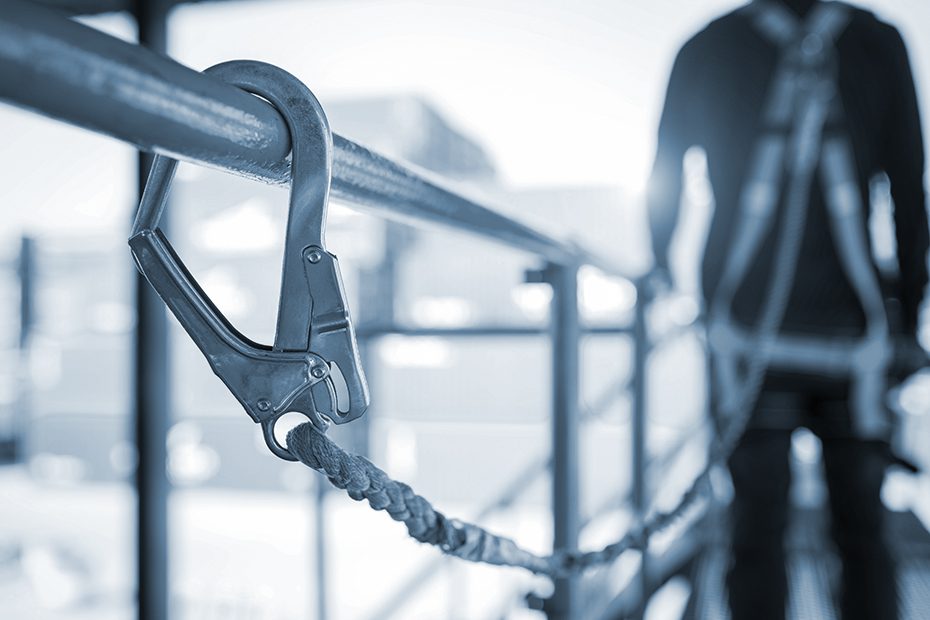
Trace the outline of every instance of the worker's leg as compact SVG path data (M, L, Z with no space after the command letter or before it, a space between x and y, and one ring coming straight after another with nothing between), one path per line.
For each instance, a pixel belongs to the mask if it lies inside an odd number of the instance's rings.
M879 497L887 462L885 454L873 443L853 438L851 432L820 433L823 443L823 455L829 492L832 517L832 534L842 560L843 574L841 597L842 616L844 620L874 619L893 620L897 617L896 577L892 557L884 536L884 524L885 510Z
M788 515L788 493L790 482L789 460L790 432L786 430L749 428L729 460L729 467L735 491L732 509L732 555L727 584L730 605L733 620L784 620L784 614L787 585L783 539Z

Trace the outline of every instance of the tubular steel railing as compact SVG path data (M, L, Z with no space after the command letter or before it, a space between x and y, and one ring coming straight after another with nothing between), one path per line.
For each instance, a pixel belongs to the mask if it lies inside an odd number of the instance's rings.
M49 9L17 0L5 0L0 11L0 100L127 142L147 151L226 170L271 184L286 184L290 182L289 140L287 128L280 114L264 100L140 47L103 34ZM552 411L552 499L554 549L576 550L583 517L579 513L578 433L580 420L579 363L578 267L586 263L617 274L618 270L598 257L508 217L454 189L429 174L385 158L345 138L334 135L333 198L387 217L420 224L437 224L469 232L542 258L547 265L535 277L554 288L551 323ZM643 316L637 315L634 385L637 389L633 420L633 507L639 516L645 513L645 410L642 402L647 345ZM555 578L555 592L545 608L550 618L569 619L581 618L583 602L578 576ZM464 335L495 335L509 330L491 328ZM140 609L141 617L156 617Z

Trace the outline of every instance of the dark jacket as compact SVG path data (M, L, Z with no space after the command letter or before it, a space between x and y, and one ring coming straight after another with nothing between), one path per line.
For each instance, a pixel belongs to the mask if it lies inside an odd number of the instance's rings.
M666 265L668 245L677 219L682 188L682 163L685 152L693 145L705 149L715 206L702 268L704 298L711 300L729 252L732 231L739 206L738 200L759 128L761 113L778 56L778 48L758 32L744 11L738 10L712 22L683 46L674 63L660 124L657 154L649 186L648 207L657 265ZM928 229L923 179L925 163L918 106L906 49L898 31L866 11L854 8L850 22L837 43L839 89L856 158L863 204L869 205L870 180L882 172L888 177L893 198L899 274L889 293L900 301L904 332L912 334L916 331L919 307L927 280ZM861 306L844 274L834 244L819 181L814 184L798 268L782 330L799 333L861 334L866 321ZM734 301L733 316L745 325L754 325L769 276L775 233L769 235Z

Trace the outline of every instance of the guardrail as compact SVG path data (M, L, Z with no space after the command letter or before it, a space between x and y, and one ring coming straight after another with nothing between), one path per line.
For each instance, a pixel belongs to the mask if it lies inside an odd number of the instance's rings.
M288 131L282 117L265 101L141 47L110 37L50 10L18 0L7 0L0 11L0 100L130 143L141 149L229 171L272 184L288 184L290 176ZM615 274L620 271L600 258L506 216L427 173L384 157L336 134L332 184L333 198L387 217L417 224L437 224L468 232L542 258L547 265L532 277L553 287L550 328L552 381L552 481L553 545L556 550L577 548L582 519L579 513L578 430L581 417L579 407L579 341L582 334L578 309L578 268L586 263ZM643 400L646 345L645 318L639 309L633 331L637 346L633 387L636 394L633 419L633 508L640 517L645 513L645 404ZM582 601L577 576L555 579L555 592L545 608L550 618L569 619L581 618ZM490 328L463 335L492 335L533 330L518 328ZM162 488L140 488L140 493L164 493ZM165 527L147 521L139 527ZM158 617L141 608L141 617ZM154 603L165 609L165 600ZM165 505L161 497L153 505Z

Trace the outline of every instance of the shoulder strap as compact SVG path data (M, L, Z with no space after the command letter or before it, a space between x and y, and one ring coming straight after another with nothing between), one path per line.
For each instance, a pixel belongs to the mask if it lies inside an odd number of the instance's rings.
M847 26L851 12L849 6L838 1L819 2L803 20L778 2L761 0L755 0L746 6L745 10L756 28L762 35L783 49L794 46L806 46L809 52L822 53L831 44L837 41ZM821 45L817 46L818 38Z
M793 41L797 39L801 26L801 19L781 4L773 1L763 1L755 0L744 7L744 11L749 17L758 31L765 37L780 47L786 47Z

